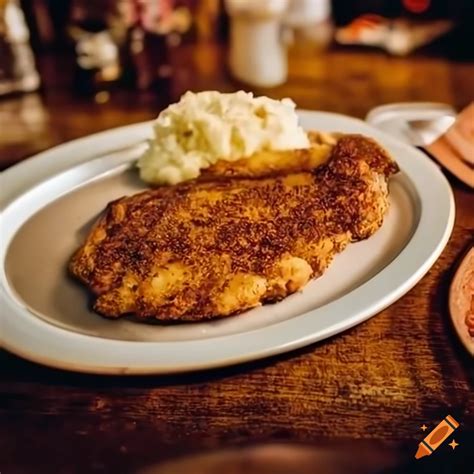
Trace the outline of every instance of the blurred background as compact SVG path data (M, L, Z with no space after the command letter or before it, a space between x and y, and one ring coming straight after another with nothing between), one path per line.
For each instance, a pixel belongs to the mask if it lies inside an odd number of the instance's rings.
M383 103L418 100L445 102L459 110L474 99L474 2L469 0L76 0L0 0L0 165L3 169L30 155L67 140L112 127L154 118L166 105L179 99L183 92L213 89L224 91L243 89L277 98L290 97L302 108L339 112L363 118L370 109Z

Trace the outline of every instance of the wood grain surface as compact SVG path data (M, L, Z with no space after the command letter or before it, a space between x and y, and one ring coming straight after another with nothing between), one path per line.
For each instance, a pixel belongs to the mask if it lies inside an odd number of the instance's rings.
M401 459L413 455L422 434L419 426L426 424L430 429L449 413L461 423L455 457L447 446L443 454L451 463L471 455L467 448L474 426L473 361L459 344L450 325L447 304L448 287L457 261L474 238L474 194L449 175L458 211L451 240L434 266L415 288L376 317L333 338L292 353L257 362L214 371L174 376L125 378L80 375L47 369L0 351L0 473L53 472L132 472L137 468L175 455L259 441L297 441L315 444L359 440L396 446ZM165 103L175 99L186 88L232 90L238 86L225 75L223 49L208 44L176 55L176 80L164 96L138 95L131 92L114 92L106 104L72 96L66 77L61 76L65 59L42 57L44 90L41 94L0 99L0 162L4 167L55 144L110 127L153 118ZM256 90L276 97L291 96L300 107L339 112L362 117L373 107L386 102L419 100L447 102L460 109L474 98L474 64L456 63L434 57L391 58L381 53L342 50L306 56L292 55L288 84L270 91ZM432 459L432 469L443 464Z

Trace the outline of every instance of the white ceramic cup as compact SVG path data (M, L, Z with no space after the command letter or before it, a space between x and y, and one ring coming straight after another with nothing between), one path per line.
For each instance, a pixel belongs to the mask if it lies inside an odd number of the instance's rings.
M232 74L238 79L250 85L265 87L273 87L285 82L288 74L287 55L287 43L284 37L281 22L282 17L288 6L288 0L269 0L262 2L254 2L243 0L226 0L226 6L231 18L231 36L230 41L229 64Z

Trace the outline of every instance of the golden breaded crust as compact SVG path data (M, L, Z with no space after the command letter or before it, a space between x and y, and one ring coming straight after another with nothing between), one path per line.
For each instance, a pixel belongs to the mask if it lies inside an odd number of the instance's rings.
M368 237L380 227L388 205L387 179L398 170L396 164L381 147L372 140L359 135L347 135L337 139L321 166L312 171L302 171L298 166L305 160L296 159L296 172L281 166L276 175L273 168L270 177L261 176L263 168L251 176L193 182L150 190L109 204L104 214L70 262L70 271L86 284L95 296L94 309L103 316L116 318L130 313L140 319L163 320L199 320L230 315L269 301L276 301L300 289L313 277L321 275L337 252L343 250L348 243ZM294 151L295 156L301 156L300 151Z
M253 178L273 176L304 171L311 171L327 161L334 146L339 138L340 134L333 134L317 132L309 132L308 136L311 144L310 148L305 149L274 151L261 151L247 157L234 161L221 160L205 170L201 173L200 181L214 180L218 178L226 177Z

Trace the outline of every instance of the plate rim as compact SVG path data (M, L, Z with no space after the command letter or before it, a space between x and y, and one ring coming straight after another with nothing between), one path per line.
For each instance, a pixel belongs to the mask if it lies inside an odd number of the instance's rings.
M238 364L294 350L330 337L370 318L390 305L413 287L426 273L438 258L449 239L454 223L454 199L450 185L437 166L420 151L391 137L358 119L328 112L297 110L302 122L340 121L342 128L359 128L359 132L373 136L388 148L401 148L412 158L402 159L404 172L413 185L420 203L419 218L411 237L396 257L379 272L360 286L324 306L271 325L245 332L215 337L210 345L208 339L166 342L154 342L109 340L73 332L51 325L28 311L8 294L8 287L4 272L4 255L9 243L2 242L2 278L0 301L2 313L1 347L26 359L52 367L86 373L139 375L187 372ZM100 132L63 144L41 153L6 170L2 175L3 186L8 191L0 199L2 207L7 204L1 216L3 222L4 213L15 200L45 179L90 160L99 153L130 145L131 139L144 141L150 135L150 122L148 121ZM315 333L311 331L311 319L324 308L326 313L342 313L349 297L353 302L356 295L360 297L352 307L352 315L346 316L336 324L329 324ZM414 267L395 282L390 282L390 273L404 265ZM422 172L432 179L432 186L418 187ZM369 295L378 286L388 285L390 289L374 298ZM424 243L428 236L429 247L417 253L415 244ZM52 337L53 344L42 343L41 337ZM431 218L437 224L435 229L427 228ZM436 220L436 213L441 207L444 215ZM68 158L58 162L57 155L65 154ZM27 350L28 342L34 344L35 350ZM269 332L273 339L272 343L265 342ZM435 199L443 196L443 208ZM76 354L62 353L74 347ZM93 149L94 155L83 153L87 149ZM318 318L328 319L327 314L318 314ZM266 335L259 341L261 334ZM30 179L33 172L35 179Z

